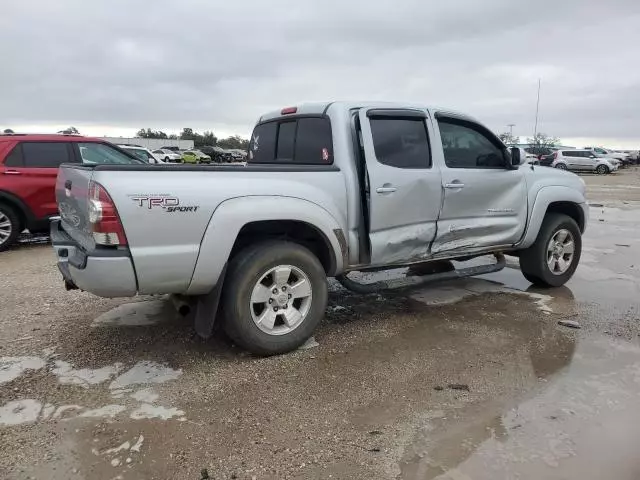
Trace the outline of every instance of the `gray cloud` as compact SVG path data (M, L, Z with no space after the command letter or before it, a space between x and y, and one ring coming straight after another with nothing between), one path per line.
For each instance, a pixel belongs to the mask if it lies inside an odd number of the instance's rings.
M221 2L217 1L121 0L104 1L68 0L24 0L3 5L0 20L0 125L41 124L107 125L123 128L149 127L176 130L186 125L196 129L213 128L247 134L256 117L265 111L298 102L349 98L400 100L442 105L471 113L498 131L515 122L515 131L525 135L533 130L537 78L542 77L540 130L562 137L613 137L640 141L640 67L636 50L640 37L640 2L585 0L518 2L510 0L451 0L440 5L418 0L362 2L329 0L310 2L289 0Z

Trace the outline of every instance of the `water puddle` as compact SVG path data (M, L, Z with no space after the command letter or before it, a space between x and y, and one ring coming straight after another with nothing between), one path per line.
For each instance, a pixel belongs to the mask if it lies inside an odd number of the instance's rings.
M640 441L640 432L637 427L640 422L640 346L606 337L597 337L580 341L567 368L544 384L540 393L505 411L498 406L464 407L441 418L430 420L416 435L410 446L405 449L400 478L492 480L498 478L541 478L550 479L579 478L583 479L610 478L635 480L640 469L637 446Z
M124 364L118 363L95 369L86 368L78 369L68 362L33 356L0 358L0 383L6 383L16 379L30 370L41 370L46 368L50 374L56 376L60 385L80 387L84 389L103 388L106 383L111 380L107 389L112 398L121 400L117 403L96 407L90 407L76 404L56 405L31 398L13 400L0 407L0 426L8 426L47 420L66 420L77 417L92 418L113 418L128 411L131 419L154 418L164 420L176 417L184 418L184 412L176 408L158 405L161 396L147 385L158 385L178 379L183 372L159 363L150 361L140 361L124 372Z

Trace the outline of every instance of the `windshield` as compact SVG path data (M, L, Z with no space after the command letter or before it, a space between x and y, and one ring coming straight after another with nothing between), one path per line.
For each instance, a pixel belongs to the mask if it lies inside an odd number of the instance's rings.
M126 155L115 148L109 145L101 143L79 143L78 145L82 159L84 164L130 164L143 163L142 159L136 161L136 158L132 158Z

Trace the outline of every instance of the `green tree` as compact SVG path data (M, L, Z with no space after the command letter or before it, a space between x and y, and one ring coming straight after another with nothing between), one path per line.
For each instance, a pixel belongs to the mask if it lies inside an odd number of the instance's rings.
M194 138L194 133L192 128L183 128L182 132L180 135L180 139L187 140L193 140Z
M533 137L527 138L527 142L531 145L532 149L530 153L538 155L543 154L548 154L550 147L554 147L560 145L560 140L558 137L554 137L547 135L544 133L539 132Z
M237 135L226 138L218 140L217 145L222 148L227 149L234 149L247 150L249 145L249 140L241 137Z
M141 138L160 139L164 139L168 138L167 134L165 132L161 131L156 131L149 129L151 128L144 129L145 128L141 129L137 132L136 136Z
M501 140L507 145L519 144L520 140L519 138L520 137L511 135L509 132L505 132L498 135Z
M212 131L204 131L201 137L202 145L212 146L216 146L217 140L217 138Z
M77 135L80 133L76 127L71 126L57 133L63 134L72 135Z
M554 137L544 134L546 133L537 132L535 137L531 137L527 138L527 142L532 145L536 147L554 147L560 144L560 140L558 137Z

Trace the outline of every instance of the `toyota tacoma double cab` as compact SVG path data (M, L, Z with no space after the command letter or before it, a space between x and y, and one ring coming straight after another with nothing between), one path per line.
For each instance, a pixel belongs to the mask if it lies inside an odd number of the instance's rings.
M487 128L469 116L441 109L401 103L364 103L332 102L297 105L262 115L252 133L246 167L187 165L62 165L56 187L61 219L52 223L51 232L58 265L68 289L79 288L104 297L125 297L140 294L172 294L181 311L194 319L196 332L205 338L211 334L216 318L234 342L259 355L279 354L297 348L311 336L324 315L328 294L327 277L334 277L347 288L362 293L496 271L505 266L504 254L518 257L522 273L531 282L542 287L557 287L570 280L578 265L588 214L584 182L573 173L527 165L520 149L509 149ZM472 265L456 262L456 268L434 268L430 274L366 284L349 275L353 272L428 266L473 259ZM488 262L478 264L476 257L486 257Z
M49 232L51 218L59 215L55 195L55 187L58 168L62 163L138 163L128 155L99 139L70 134L0 134L0 251L5 250L15 243L20 233L27 228L32 233Z

